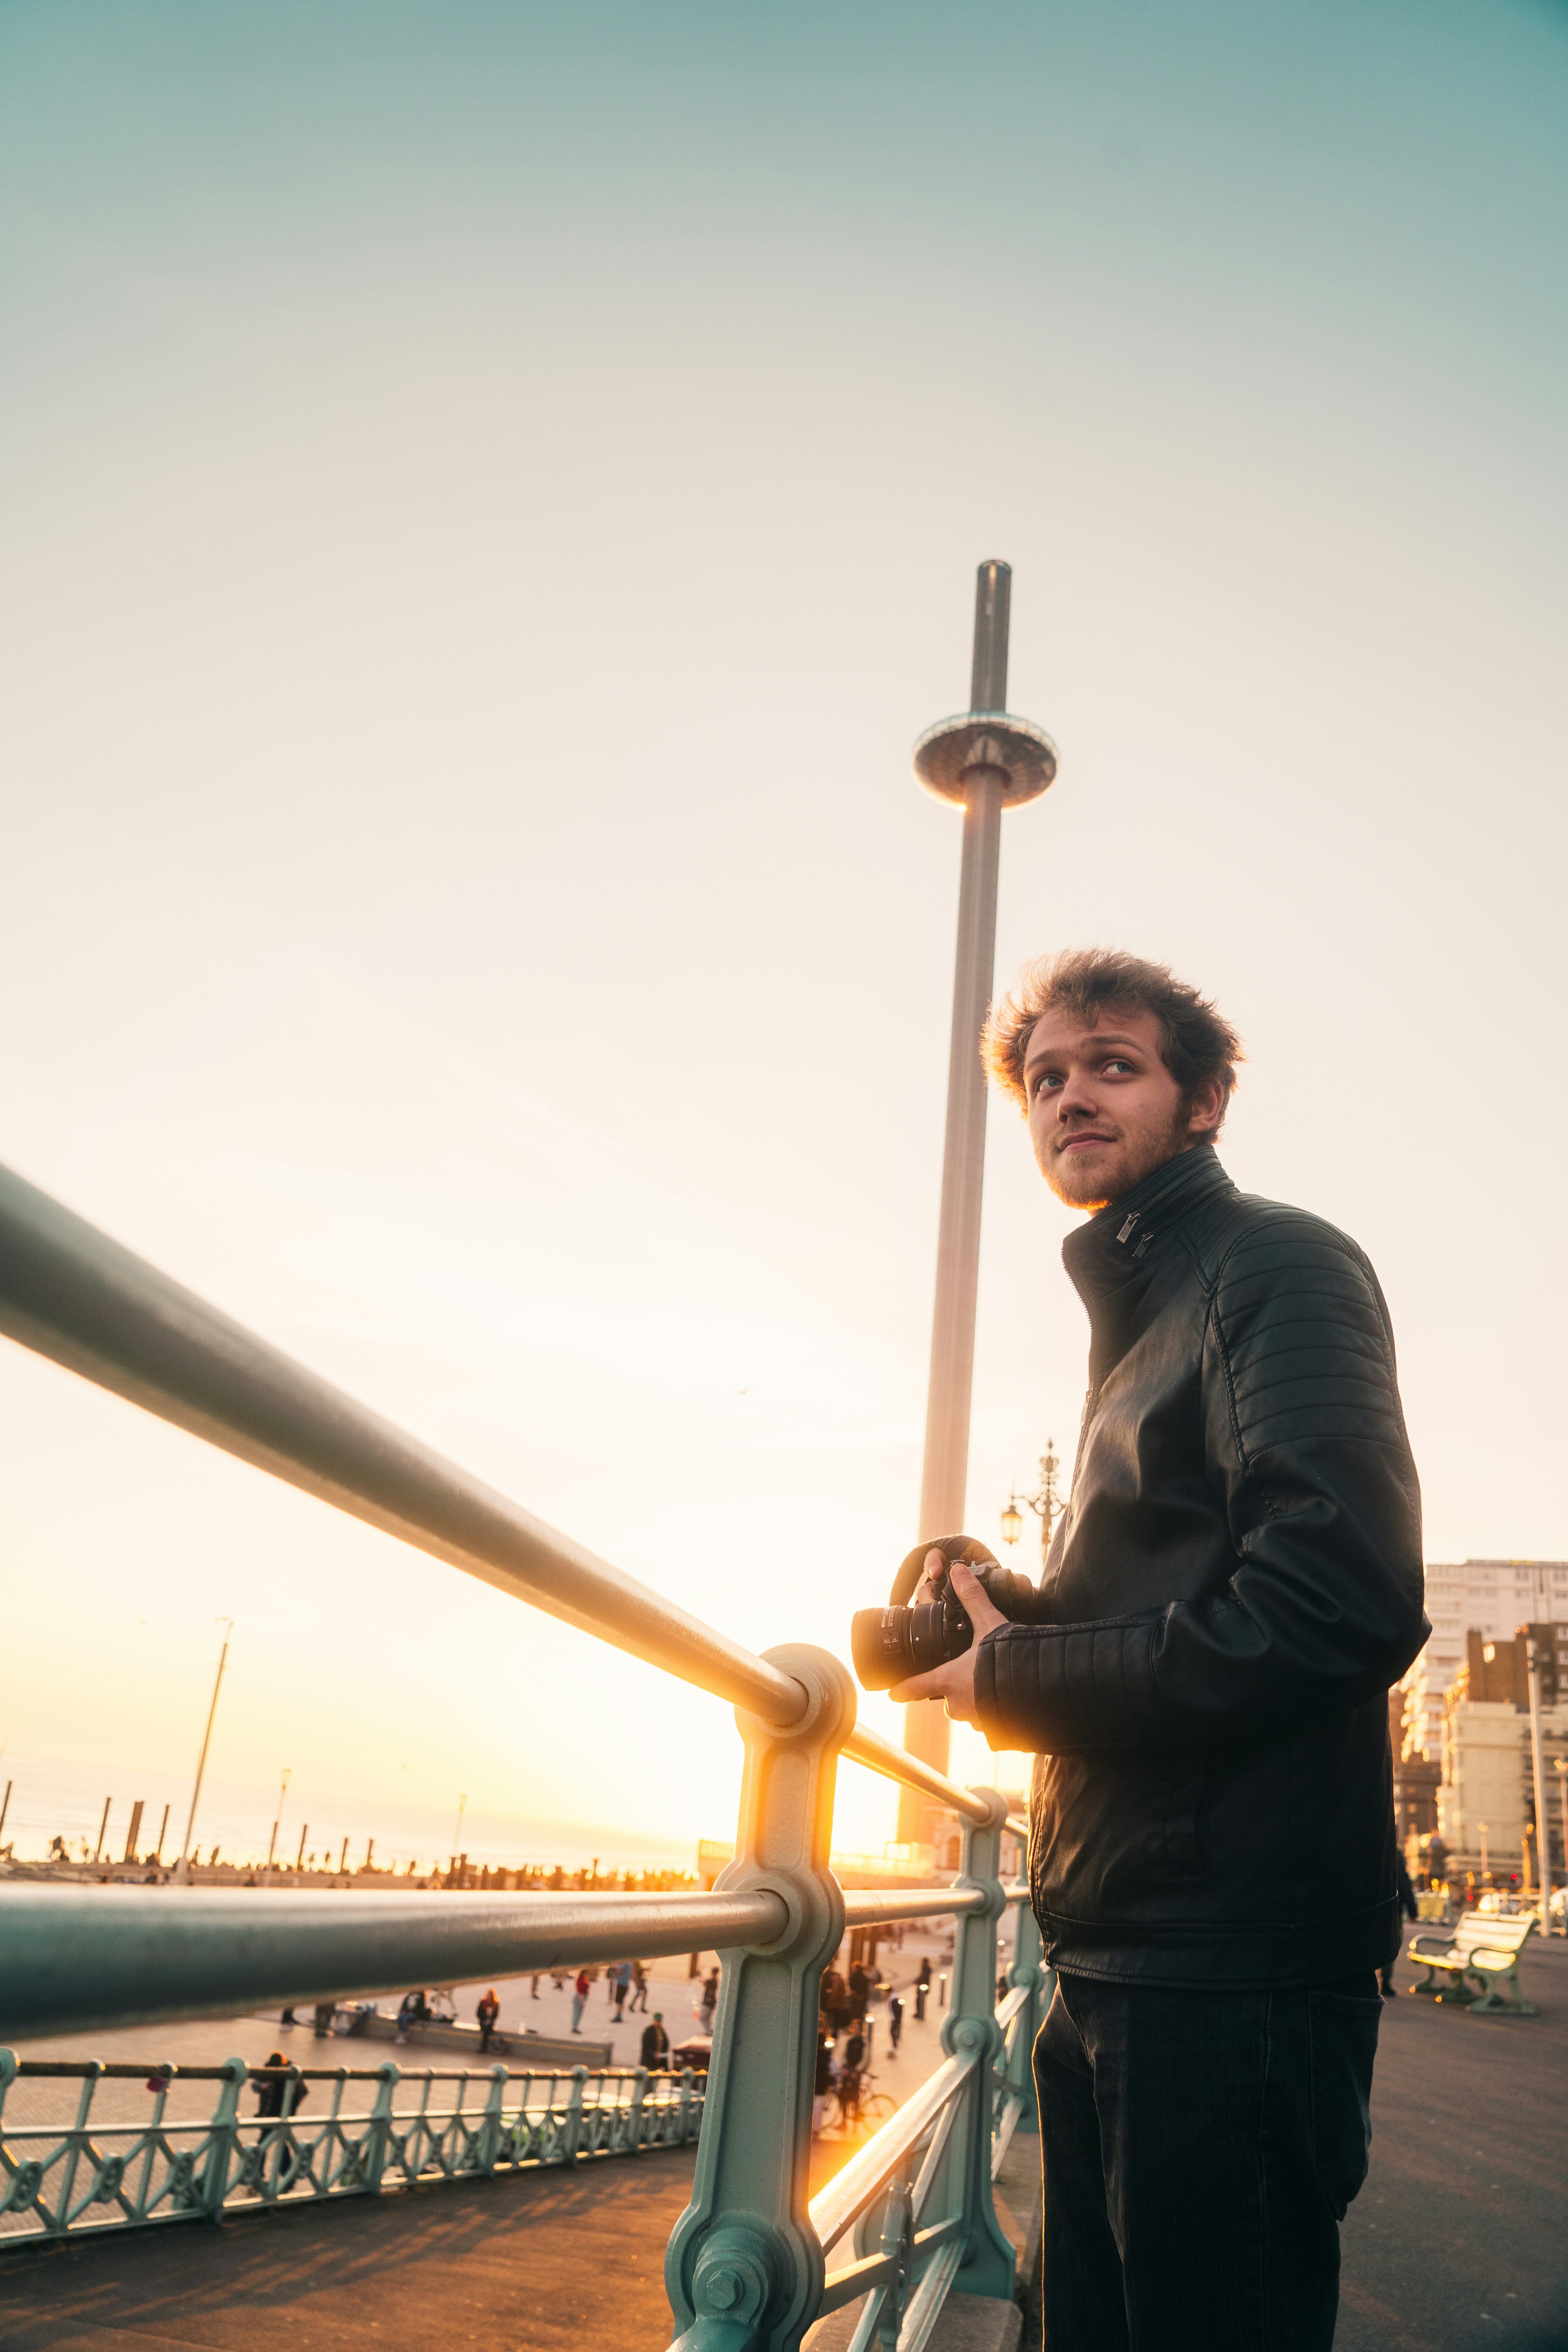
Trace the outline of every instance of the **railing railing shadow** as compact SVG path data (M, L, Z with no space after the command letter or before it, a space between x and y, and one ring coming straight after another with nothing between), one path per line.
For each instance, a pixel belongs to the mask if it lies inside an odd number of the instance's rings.
M399 1432L17 1178L0 1170L0 1331L269 1472L734 1705L746 1755L734 1857L710 1895L352 1895L129 1887L104 1905L90 1888L12 1885L0 1903L0 2035L87 2030L527 1972L568 1960L659 1957L712 1948L726 1955L690 2202L672 2233L665 2271L680 2352L792 2352L818 2315L867 2295L854 2343L920 2352L950 2291L1011 2297L1015 2258L991 2201L993 2172L1033 2097L1028 2056L1048 1984L1025 1889L1002 1883L1001 1839L1025 1834L994 1790L963 1788L858 1724L852 1678L830 1653L793 1644L757 1657ZM221 2210L236 2176L262 2202L288 2196L302 2165L317 2194L356 2193L385 2185L389 2169L492 2168L503 2146L522 2147L534 2126L508 2122L503 2086L476 2121L457 2113L399 2136L391 2107L343 2123L341 2100L310 2134L294 2118L239 2119L237 2063L205 2143L178 2147L158 2119L118 2173L82 2118L46 2202L64 2219L116 2201L144 2217ZM848 1927L938 1916L954 1920L952 2000L941 2030L945 2063L810 2204L806 2194L821 1975ZM951 1886L844 1892L829 1867L836 1777L841 1756L918 1790L951 1809L963 1823L963 1865ZM1010 1990L996 2007L997 1923L1010 1901L1021 1906ZM574 2116L539 2126L580 2160L591 2108L579 2096ZM0 2159L13 2207L38 2162L6 2142Z

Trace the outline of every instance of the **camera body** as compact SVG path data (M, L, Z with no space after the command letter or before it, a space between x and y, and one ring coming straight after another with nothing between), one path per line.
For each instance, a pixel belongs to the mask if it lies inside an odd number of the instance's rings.
M918 1544L906 1557L895 1577L889 1607L856 1612L851 1622L851 1653L857 1677L867 1690L883 1690L963 1654L973 1642L973 1625L944 1571L933 1600L911 1606L906 1604L921 1580L928 1552L940 1549L948 1566L961 1560L977 1578L995 1608L1014 1622L1031 1622L1037 1595L1030 1580L1000 1565L987 1548L977 1540L958 1534Z

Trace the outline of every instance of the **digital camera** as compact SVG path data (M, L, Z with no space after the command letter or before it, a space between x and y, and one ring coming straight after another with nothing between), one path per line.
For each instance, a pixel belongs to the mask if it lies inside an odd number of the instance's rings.
M1006 1618L1029 1622L1037 1595L1028 1578L1002 1567L982 1542L958 1534L921 1542L905 1557L895 1577L889 1607L856 1612L851 1622L851 1653L857 1677L867 1690L883 1690L964 1654L973 1641L973 1627L944 1570L934 1598L916 1605L907 1605L921 1579L929 1551L939 1549L949 1567L957 1560L970 1568L994 1604Z

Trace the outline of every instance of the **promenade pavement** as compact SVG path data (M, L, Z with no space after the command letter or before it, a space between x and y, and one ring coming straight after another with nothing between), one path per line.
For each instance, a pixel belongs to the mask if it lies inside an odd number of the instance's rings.
M0 2352L425 2352L425 2347L503 2341L516 2352L552 2352L592 2339L627 2352L663 2352L670 2335L662 2284L663 2244L690 2190L691 2151L654 2151L569 2172L548 2171L110 2240L0 2259ZM1386 2006L1374 2103L1372 2175L1346 2222L1340 2352L1568 2352L1568 2232L1562 2228L1563 2185L1568 2179L1568 1947L1528 1948L1521 1970L1536 2019L1474 2018L1460 2007L1401 1998ZM829 2140L815 2150L813 2186L849 2151ZM914 2048L900 2092L916 2087Z

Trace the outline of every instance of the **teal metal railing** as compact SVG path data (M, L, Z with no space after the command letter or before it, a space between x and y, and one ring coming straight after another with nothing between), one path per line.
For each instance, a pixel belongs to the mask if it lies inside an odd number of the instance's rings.
M759 1657L611 1566L324 1382L14 1175L0 1170L0 1331L247 1461L734 1705L745 1758L734 1857L710 1895L340 1895L178 1889L9 1886L0 1906L0 2037L87 2030L527 1972L568 1960L666 1956L705 1947L726 1954L690 2201L672 2234L665 2267L679 2352L793 2352L817 2315L865 2297L854 2347L921 2352L950 2288L998 2298L1014 2294L1014 2254L992 2205L993 2169L1032 2103L1027 2057L1049 1985L1024 1890L1002 1883L1001 1837L1024 1833L994 1790L964 1789L856 1723L856 1687L842 1663L824 1650L788 1644ZM955 1922L952 2001L942 2029L945 2063L813 2201L806 2199L820 1977L849 1928L944 1915ZM960 1876L945 1889L842 1890L829 1867L835 1784L841 1756L921 1790L957 1815L964 1835ZM228 2116L213 2118L205 2158L184 2145L181 2181L218 2180L221 2208L237 2147L265 2182L258 2126L237 2119L236 2075ZM320 2163L337 2194L379 2182L374 2111L353 2144L333 2109ZM997 1922L1010 1901L1021 1905L1011 1987L996 2007ZM69 2190L51 2190L50 2210L68 2213L85 2158L79 2140ZM469 2126L451 2117L452 2147L468 2150ZM267 2142L282 2168L288 2132ZM18 2168L5 2158L14 2205Z
M706 2079L691 2073L651 2076L643 2069L512 2074L511 2069L405 2071L391 2060L374 2069L250 2069L237 2057L214 2068L19 2061L13 2051L0 2051L0 2245L202 2220L260 2206L384 2193L397 2188L593 2160L691 2142L699 2134ZM7 2112L16 2083L29 2091L47 2084L80 2084L72 2121L17 2121ZM214 2112L203 2117L171 2113L170 2098L200 2083L219 2085ZM241 2115L241 2092L279 2080L282 2088L279 2116ZM105 2095L127 2084L147 2110L139 2119L107 2112Z

